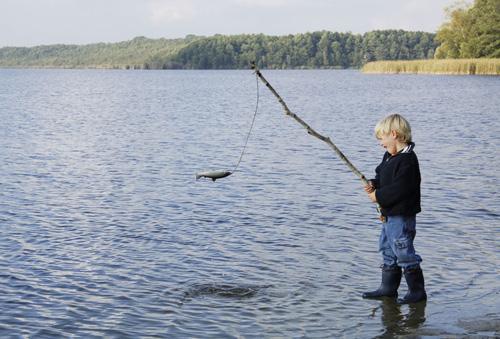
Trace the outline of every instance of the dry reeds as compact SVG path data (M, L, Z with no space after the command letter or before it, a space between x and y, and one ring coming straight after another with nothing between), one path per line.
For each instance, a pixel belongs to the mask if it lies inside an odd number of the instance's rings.
M500 59L491 59L481 58L479 59L440 59L416 60L382 61L370 62L364 65L362 69L363 73L389 73L396 74L401 73L420 74L439 74L462 75L500 75Z

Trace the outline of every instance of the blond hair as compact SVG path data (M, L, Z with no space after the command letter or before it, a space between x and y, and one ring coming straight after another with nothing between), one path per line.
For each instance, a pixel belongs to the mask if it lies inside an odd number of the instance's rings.
M395 131L397 135L397 138L400 142L409 143L412 141L411 128L409 122L405 118L398 114L391 114L378 122L374 129L376 138L379 139L384 135L388 135L393 131Z

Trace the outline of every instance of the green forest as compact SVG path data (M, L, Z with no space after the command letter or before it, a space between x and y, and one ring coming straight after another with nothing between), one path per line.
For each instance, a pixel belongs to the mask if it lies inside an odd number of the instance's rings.
M235 69L248 68L251 61L257 61L259 67L276 69L293 68L358 68L367 62L386 59L405 60L432 58L438 45L434 34L422 32L411 32L400 30L371 31L364 34L341 33L324 31L284 36L252 35L217 35L209 37L188 36L183 39L149 39L141 36L126 42L83 45L52 45L27 48L11 47L0 48L0 67L45 67L68 68L109 68L132 69Z
M435 58L439 59L450 58L500 58L500 0L475 0L473 4L458 2L454 5L446 9L447 21L441 26L436 35L436 39L440 44L435 53Z
M198 69L245 68L251 61L256 60L259 67L275 69L298 68L357 68L370 61L390 59L418 59L432 57L437 46L433 34L421 32L408 32L400 30L388 30L384 31L374 31L361 35L331 32L326 31L284 36L247 35L227 36L216 36L195 41L179 51L170 61L183 68Z
M0 67L31 67L64 68L133 68L140 69L147 68L149 60L168 59L197 38L192 35L182 39L150 39L143 37L137 37L129 41L114 43L100 43L85 45L49 45L30 47L8 47L0 48Z
M318 68L359 68L369 62L387 60L403 60L475 58L500 58L500 0L477 0L469 4L462 1L446 9L447 19L435 33L417 32L398 30L380 30L359 34L323 31L281 36L272 36L261 34L233 35L218 35L207 37L190 35L180 39L150 39L143 37L137 37L129 41L114 43L100 43L85 45L53 45L30 47L8 47L0 48L0 67L95 68L139 69L243 69L249 67L250 62L255 61L260 68L279 69Z

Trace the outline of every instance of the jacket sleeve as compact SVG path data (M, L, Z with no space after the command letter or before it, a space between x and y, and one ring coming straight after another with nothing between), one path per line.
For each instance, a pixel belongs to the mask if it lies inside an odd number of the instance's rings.
M368 180L372 182L372 183L376 190L377 189L380 187L380 172L382 164L386 161L388 153L386 152L383 157L381 164L378 165L375 170L376 175L375 178Z
M378 166L375 171L376 173L376 174L375 178L371 179L370 180L375 189L378 189L380 186L380 166Z
M376 190L375 194L378 202L383 208L389 208L407 197L415 193L416 189L418 186L416 168L412 161L402 161L396 171L392 183Z

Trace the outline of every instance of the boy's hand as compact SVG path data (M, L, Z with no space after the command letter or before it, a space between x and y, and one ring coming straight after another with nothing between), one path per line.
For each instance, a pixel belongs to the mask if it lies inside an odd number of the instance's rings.
M365 192L370 193L374 192L375 190L375 188L372 182L370 180L367 185L364 186L364 188Z
M376 190L371 191L373 192L368 193L368 195L372 202L376 203L377 202L376 193L375 195Z

